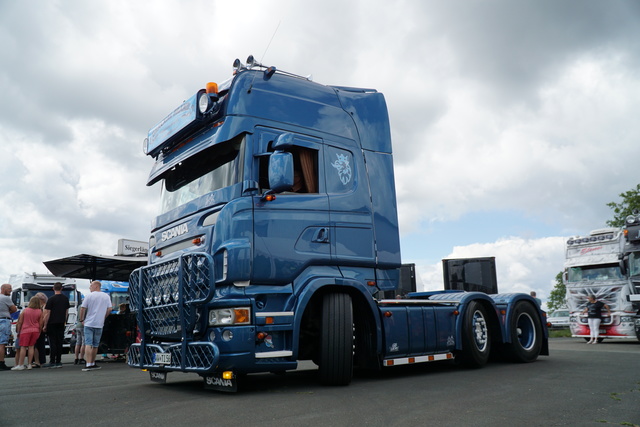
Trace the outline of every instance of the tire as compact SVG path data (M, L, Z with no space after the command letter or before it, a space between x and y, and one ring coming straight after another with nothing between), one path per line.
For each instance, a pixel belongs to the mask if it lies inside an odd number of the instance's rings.
M462 341L461 363L465 366L473 368L477 368L486 364L489 359L491 348L491 340L489 322L485 307L477 301L472 301L469 305L466 311L462 331Z
M538 357L542 347L543 333L539 314L537 310L529 303L522 301L517 303L510 319L510 333L511 343L507 345L508 353L511 359L516 362L525 363L529 363L535 361Z
M319 372L320 382L325 385L348 385L351 381L353 373L353 316L351 299L348 294L336 293L331 293L323 296L322 313L322 327L320 337L320 345Z

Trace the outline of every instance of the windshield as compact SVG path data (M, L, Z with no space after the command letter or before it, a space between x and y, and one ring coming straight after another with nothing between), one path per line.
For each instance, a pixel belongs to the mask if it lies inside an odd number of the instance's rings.
M25 302L24 306L26 307L31 298L40 292L45 294L49 298L55 294L52 288L47 290L27 290L25 296ZM70 302L70 306L76 306L75 292L71 290L63 290L61 294L66 295Z
M596 282L600 281L619 280L624 279L619 267L617 264L607 264L607 265L572 267L568 269L568 282L594 281Z
M120 305L121 304L125 304L129 303L129 298L128 293L124 293L118 292L120 293L113 293L109 296L111 296L112 306L114 310L118 310Z
M631 276L635 276L640 275L640 252L634 252L629 255L629 264L630 274Z
M245 137L242 135L231 140L216 145L182 162L169 172L165 176L161 199L161 213L167 212L213 191L241 182L243 174L244 154L244 145Z

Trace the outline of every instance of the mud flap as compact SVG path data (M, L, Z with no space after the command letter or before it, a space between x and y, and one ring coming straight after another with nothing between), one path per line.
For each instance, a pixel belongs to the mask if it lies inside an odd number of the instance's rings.
M235 373L231 379L224 379L221 373L214 373L203 376L205 389L208 389L225 392L236 392L238 389L238 383Z
M165 384L167 379L167 372L155 371L149 371L150 376L150 380L153 382Z

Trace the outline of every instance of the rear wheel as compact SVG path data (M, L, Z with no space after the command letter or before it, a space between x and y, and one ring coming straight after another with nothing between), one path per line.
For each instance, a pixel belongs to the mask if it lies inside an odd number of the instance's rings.
M463 347L461 355L461 361L465 366L472 367L480 367L487 363L490 354L491 344L490 330L486 310L483 305L476 301L472 301L469 305L465 313L462 334L463 341L462 343Z
M526 363L535 361L540 353L543 339L540 317L536 309L529 303L522 301L516 304L510 322L511 343L507 346L510 357L515 361Z
M320 352L319 369L320 381L326 385L347 385L351 382L353 370L353 316L351 299L348 294L336 293L331 293L323 296L322 315L322 325L320 337Z

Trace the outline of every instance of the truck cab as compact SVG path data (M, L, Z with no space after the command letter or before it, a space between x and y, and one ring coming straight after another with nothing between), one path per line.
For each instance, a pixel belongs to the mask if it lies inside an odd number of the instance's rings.
M282 372L296 368L298 360L311 360L318 364L321 381L326 384L349 384L354 367L374 369L402 363L453 359L457 353L472 364L485 364L492 341L517 348L516 357L530 361L546 351L546 332L537 303L526 294L490 297L482 292L414 293L401 301L384 299L384 293L399 289L401 265L397 209L390 128L384 95L373 89L321 85L299 76L262 65L249 58L246 66L236 60L233 77L218 85L210 82L151 129L144 144L145 153L155 160L147 184L162 186L161 210L152 226L149 247L149 265L133 272L130 278L130 300L140 328L142 342L131 345L128 364L151 371L151 379L162 382L169 371L198 372L212 388L234 389L236 376L254 372Z
M570 237L566 243L566 254L563 278L567 292L567 303L570 313L570 328L573 337L590 338L587 317L583 312L587 302L587 297L592 295L609 306L612 315L603 317L599 334L601 338L635 339L635 311L629 297L634 291L623 263L625 241L623 230L615 228L593 230L589 235Z

